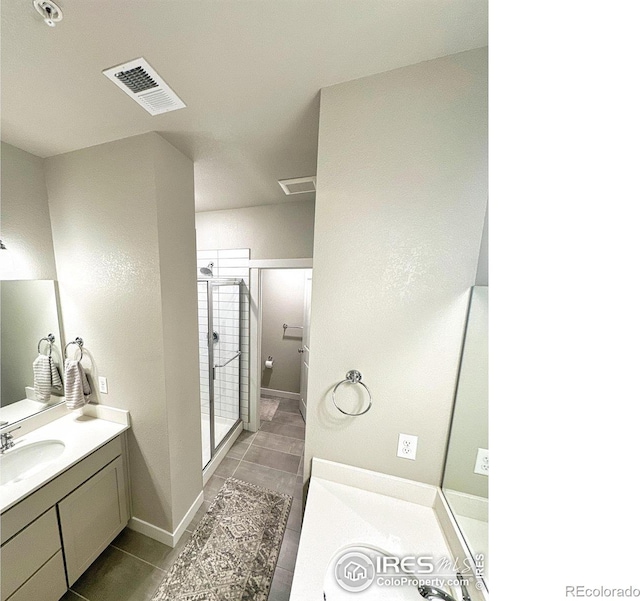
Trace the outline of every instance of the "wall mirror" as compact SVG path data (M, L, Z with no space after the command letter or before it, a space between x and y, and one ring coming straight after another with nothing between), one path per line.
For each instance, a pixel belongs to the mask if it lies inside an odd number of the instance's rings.
M488 549L488 286L475 286L471 292L470 302L456 395L442 486L443 493L452 511L478 569L488 587L489 562Z
M0 421L12 423L63 402L62 390L53 390L49 402L43 402L36 399L33 389L34 381L33 363L38 355L38 345L42 354L49 354L49 342L40 340L52 333L56 340L51 346L51 356L61 376L63 363L62 354L64 346L59 309L57 282L50 280L5 280L0 283Z

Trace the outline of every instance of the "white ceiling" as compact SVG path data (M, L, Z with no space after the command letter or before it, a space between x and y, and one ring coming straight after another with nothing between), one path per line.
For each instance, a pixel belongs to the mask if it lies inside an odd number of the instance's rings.
M276 180L315 174L320 88L487 44L487 0L57 0L65 15L58 27L48 28L33 8L31 0L2 0L1 58L2 92L2 140L43 158L150 131L157 131L195 161L196 211L261 205L311 198L310 194L285 196ZM186 109L152 117L100 73L103 69L143 56L187 104Z

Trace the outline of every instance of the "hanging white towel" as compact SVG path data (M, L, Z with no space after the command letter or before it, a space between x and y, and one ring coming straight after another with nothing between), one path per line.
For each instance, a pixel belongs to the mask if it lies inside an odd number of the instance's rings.
M91 393L91 389L87 378L81 363L77 360L67 359L65 363L65 379L64 388L67 408L73 410L83 407L88 401L88 397Z
M33 363L34 379L34 388L37 401L49 402L51 397L52 389L60 390L62 387L62 382L57 368L51 356L43 355L39 355Z

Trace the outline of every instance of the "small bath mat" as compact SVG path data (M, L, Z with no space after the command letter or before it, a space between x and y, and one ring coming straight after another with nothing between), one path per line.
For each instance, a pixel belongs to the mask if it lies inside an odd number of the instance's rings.
M278 408L280 401L275 399L265 398L264 397L260 399L260 421L271 421L274 415Z
M273 491L233 478L228 478L158 589L152 601L267 601L292 501L291 496Z

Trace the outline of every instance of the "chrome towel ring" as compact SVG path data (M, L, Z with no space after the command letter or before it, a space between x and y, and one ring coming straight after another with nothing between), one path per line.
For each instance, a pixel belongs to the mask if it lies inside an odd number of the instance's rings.
M362 415L369 411L372 405L372 396L370 391L366 385L362 381L362 376L360 372L356 370L351 370L346 373L346 378L335 385L332 394L332 399L335 407L343 414L351 416L357 416ZM369 404L364 410L358 413L350 413L340 408L336 401L336 391L341 385L347 382L351 384L359 384L364 387L368 394L369 398Z
M64 350L64 355L65 359L68 358L67 352L67 348L72 344L77 344L80 349L81 353L80 358L81 361L83 357L83 345L84 343L82 338L78 337L77 337L72 341L66 344Z
M45 341L49 343L49 350L48 355L51 356L52 350L52 346L55 341L55 336L51 333L50 333L45 337L41 338L38 343L38 354L41 354L40 347L41 342Z

